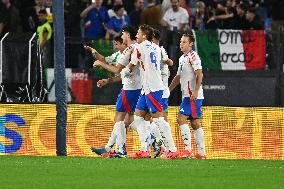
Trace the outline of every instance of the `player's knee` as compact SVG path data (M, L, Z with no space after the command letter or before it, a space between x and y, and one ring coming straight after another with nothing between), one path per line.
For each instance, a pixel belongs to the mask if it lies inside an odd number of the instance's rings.
M166 122L167 120L168 122L168 114L169 113L165 112L164 111L163 116Z
M129 127L131 123L131 121L129 120L124 120L125 126L126 128L130 128Z
M191 120L191 127L195 130L199 129L201 126L200 121L197 119L193 120Z
M124 121L126 113L124 112L116 112L114 120L115 122Z
M187 121L186 117L182 115L178 115L177 120L178 124L181 125L188 123L187 122Z
M145 116L145 120L148 121L150 121L151 117L151 116L148 112Z

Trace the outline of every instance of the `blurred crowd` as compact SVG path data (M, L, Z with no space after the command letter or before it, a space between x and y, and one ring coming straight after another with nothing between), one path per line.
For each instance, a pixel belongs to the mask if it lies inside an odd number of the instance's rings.
M131 25L135 27L141 24L147 24L156 27L164 27L171 31L178 30L182 31L192 29L200 30L209 29L257 29L278 30L283 28L284 20L284 0L64 0L65 28L66 36L97 38L109 38L117 36L124 25ZM37 32L42 36L41 39L43 46L45 41L49 39L52 34L52 25L53 21L52 8L52 0L2 0L0 3L0 34L1 38L6 32Z
M136 27L142 24L147 24L155 28L164 30L162 44L169 49L171 44L176 44L175 36L179 30L181 32L193 29L198 30L218 29L271 30L278 31L284 29L284 0L64 0L65 37L73 40L66 49L67 59L67 67L77 68L78 67L87 68L91 67L91 57L87 58L88 56L82 48L82 43L89 43L95 39L112 39L119 35L123 26L128 25ZM42 53L44 67L53 67L53 56L49 55L53 53L53 13L53 0L0 0L0 40L8 32L18 33L27 32L37 32L40 43L40 48ZM79 39L78 46L74 39ZM174 50L168 49L170 55Z

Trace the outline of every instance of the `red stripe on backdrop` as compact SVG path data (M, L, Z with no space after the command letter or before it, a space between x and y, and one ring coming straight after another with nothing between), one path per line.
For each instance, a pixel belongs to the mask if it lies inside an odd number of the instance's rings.
M245 56L245 66L247 70L256 69L261 69L265 68L266 63L265 60L266 49L265 34L263 30L243 30L242 37L243 45Z
M160 113L161 112L163 111L162 105L157 101L156 100L152 95L150 92L148 95L147 93L147 96L152 103L157 109Z
M125 90L122 89L122 101L127 113L130 113L131 109L131 107L128 102L126 95Z

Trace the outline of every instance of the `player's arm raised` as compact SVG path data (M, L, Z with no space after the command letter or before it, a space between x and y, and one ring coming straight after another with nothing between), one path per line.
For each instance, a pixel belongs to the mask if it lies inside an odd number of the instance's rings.
M129 67L126 65L128 65L130 57L131 57L131 53L132 53L131 47L129 47L125 49L119 60L117 65L115 66L110 65L105 62L100 61L100 62L95 61L93 65L94 67L98 66L102 66L105 69L113 73L120 73L125 67Z
M103 62L105 61L105 57L99 53L98 54L97 50L89 46L84 46L84 47L87 51L91 52L93 56L95 56L96 59L100 61L104 61Z
M121 71L125 66L124 66L120 64L115 65L115 66L107 64L105 61L100 61L98 60L94 62L93 67L100 66L109 71L109 72L116 73L120 73Z

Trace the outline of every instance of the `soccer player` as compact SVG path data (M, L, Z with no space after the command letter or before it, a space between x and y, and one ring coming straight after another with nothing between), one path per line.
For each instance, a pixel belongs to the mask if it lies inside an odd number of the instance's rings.
M170 91L168 85L169 85L168 80L170 75L168 66L172 66L173 65L173 61L171 59L170 60L166 51L163 47L159 45L160 41L160 31L156 29L154 29L153 32L153 43L157 45L160 49L161 57L161 62L160 67L162 79L164 85L164 89L162 99L162 104L164 113L163 114L166 121L167 121L168 105L168 99L170 95Z
M95 56L98 61L101 61L106 63L110 65L114 65L115 66L118 62L123 52L126 48L126 46L123 42L122 37L121 33L120 35L114 38L114 48L118 51L107 57L105 57L98 52L97 51L97 50L88 46L83 47L89 51ZM122 132L118 132L118 128L119 127L115 126L113 132L112 132L107 145L101 149L97 148L91 148L93 152L96 152L104 157L112 157L116 154L113 152L111 152L111 148L113 147L116 142L117 145L117 150L115 151L120 152L124 150L118 148L124 148L123 145L123 138L122 134L123 130L120 131ZM112 83L119 82L122 80L120 75L116 73L115 77L104 79L102 79L97 82L97 87L101 88L106 85ZM124 122L126 126L127 127L133 120L133 116L132 116L128 113L125 117Z
M177 120L180 127L181 133L185 147L185 150L181 156L182 157L193 157L191 143L191 135L189 127L187 123L187 119L190 119L191 126L194 130L196 144L198 148L198 154L194 157L202 159L206 158L205 156L204 133L200 123L200 119L202 115L202 109L201 109L203 98L204 100L202 85L202 79L203 77L201 61L199 55L194 51L192 49L195 39L192 33L188 33L182 35L180 42L180 48L183 54L179 59L179 65L177 73L170 85L170 92L180 83L181 85L182 99Z
M168 66L172 66L173 65L173 61L169 58L167 53L164 48L160 45L160 31L156 29L153 29L153 41L152 39L153 44L157 45L156 48L160 51L161 57L160 67L162 79L164 85L164 89L161 103L163 108L163 114L165 121L167 121L168 109L168 99L170 95L170 93L168 85L168 81L169 75L170 75ZM155 157L158 157L163 154L163 152L165 149L167 153L169 151L168 147L167 142L161 135L158 126L153 122L147 121L145 118L146 122L146 127L150 132L150 134L154 137L154 141ZM159 143L164 143L166 146L166 150L164 146L164 145ZM159 146L161 146L160 148L159 150Z
M107 70L114 73L120 73L121 75L123 87L117 99L116 105L115 122L114 131L113 129L114 135L120 136L119 133L122 133L122 139L117 146L119 147L119 151L114 156L122 156L126 155L126 150L125 146L126 140L126 130L124 120L127 113L131 114L134 112L137 101L141 93L141 81L139 67L134 68L132 73L127 72L126 66L128 65L131 58L131 55L136 44L135 40L135 36L136 32L132 27L127 26L123 28L122 35L123 43L127 45L127 48L123 52L121 56L116 65L110 65L105 62L98 60L94 62L93 66L101 66ZM102 148L92 148L93 152L97 153L99 155L106 152L110 152L113 145L114 140L110 140L106 146Z
M172 159L173 158L177 158L179 154L175 145L171 134L171 130L169 124L165 120L163 116L163 108L161 102L164 88L160 70L160 64L161 56L158 49L156 45L151 42L153 37L153 29L149 26L144 25L140 26L138 31L136 37L138 44L135 49L130 63L127 68L132 72L136 65L140 65L141 76L142 86L142 93L138 101L135 111L134 122L129 126L138 132L140 143L141 141L141 147L140 151L133 155L132 158L149 158L149 153L147 149L147 135L145 123L144 119L147 113L150 112L154 122L159 128L162 134L168 142L170 152L167 153L166 158Z
M85 49L91 52L96 59L100 61L105 62L108 64L112 65L116 65L118 61L126 47L126 46L123 42L121 33L119 36L115 37L113 43L114 47L117 51L111 55L107 57L105 57L102 55L95 49L89 46L84 46Z

